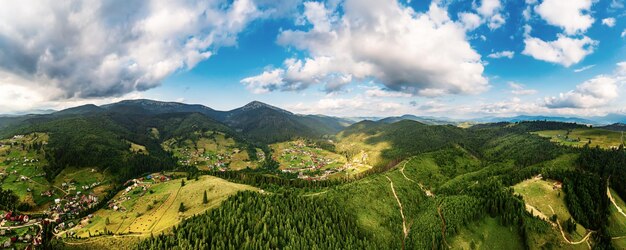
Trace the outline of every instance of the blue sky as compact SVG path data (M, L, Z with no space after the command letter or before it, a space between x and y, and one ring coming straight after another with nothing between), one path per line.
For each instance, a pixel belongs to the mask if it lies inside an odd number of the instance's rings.
M379 116L409 114L463 118L528 114L575 116L590 116L625 112L626 46L626 18L623 0L488 0L460 1L332 0L326 1L206 0L178 2L146 1L127 7L122 0L97 5L79 1L63 4L46 1L42 4L26 1L11 3L0 10L0 114L50 108L58 109L86 103L100 104L130 98L145 98L203 104L216 109L233 109L255 99L299 113L314 113L341 116ZM49 20L45 28L39 20Z

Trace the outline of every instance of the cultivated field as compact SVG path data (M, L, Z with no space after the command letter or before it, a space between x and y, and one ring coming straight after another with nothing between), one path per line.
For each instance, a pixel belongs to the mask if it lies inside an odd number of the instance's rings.
M278 161L280 165L279 169L285 173L300 174L300 177L307 176L314 178L322 178L322 179L343 177L358 173L370 168L368 167L363 167L357 164L348 163L345 156L328 151L313 145L308 145L306 141L302 140L296 140L287 142L272 144L271 146L274 158Z
M123 190L113 198L118 209L108 208L99 210L93 214L93 218L84 221L72 230L80 237L87 237L109 231L114 234L135 234L147 236L151 233L156 234L168 229L177 224L185 218L201 213L220 204L223 200L241 190L256 190L249 186L232 183L219 178L208 176L202 176L197 180L185 180L185 185L181 186L181 178L154 184L141 184L127 192ZM203 205L203 195L206 190L208 203ZM179 212L181 202L187 210Z
M606 130L593 128L582 128L584 129L562 130L548 130L535 132L533 133L543 137L551 138L551 141L564 145L576 147L581 147L591 142L590 146L594 147L599 146L603 148L612 148L619 147L623 142L622 133L620 132Z
M173 152L174 155L179 158L181 164L196 166L202 170L215 170L219 169L226 170L239 170L247 168L255 168L259 165L259 160L252 160L246 149L237 143L234 139L223 133L212 131L202 133L198 131L194 133L193 139L173 138L162 143L162 146L165 150ZM255 149L258 159L264 158L261 150Z

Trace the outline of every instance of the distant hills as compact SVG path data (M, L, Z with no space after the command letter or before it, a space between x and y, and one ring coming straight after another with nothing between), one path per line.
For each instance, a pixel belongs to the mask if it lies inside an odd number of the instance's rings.
M0 117L0 129L18 126L24 126L67 117L115 114L117 118L128 120L150 120L151 117L168 114L192 113L201 114L214 121L220 123L254 142L269 143L286 140L296 137L320 137L337 133L354 122L346 119L328 116L314 115L299 115L258 101L254 101L242 107L228 111L221 111L197 104L187 104L175 102L165 102L143 99L137 100L128 100L100 106L90 104L66 109L48 114Z
M91 104L66 109L60 111L42 110L26 115L0 115L0 129L33 119L48 119L56 117L102 113L115 113L131 115L151 115L175 113L199 113L228 126L234 130L245 134L251 139L263 142L273 142L287 139L296 136L308 137L329 134L335 134L350 125L365 120L378 121L389 124L405 120L415 121L429 125L468 125L480 123L514 122L527 121L551 121L584 124L598 126L604 126L608 129L619 130L624 129L619 126L607 126L611 124L626 124L626 115L620 114L610 114L605 116L585 117L538 116L526 115L507 117L485 117L473 119L456 119L445 117L407 115L386 117L348 117L344 118L320 115L305 115L295 114L280 108L256 101L251 102L242 107L227 111L216 110L200 104L188 104L176 102L166 102L144 99L126 100L120 102L99 106Z

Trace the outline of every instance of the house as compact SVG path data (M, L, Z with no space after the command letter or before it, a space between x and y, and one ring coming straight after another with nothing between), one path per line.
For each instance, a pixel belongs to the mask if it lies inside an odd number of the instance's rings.
M3 244L3 248L9 248L11 247L11 243L12 243L11 239L7 239Z
M553 190L561 189L562 187L562 183L558 181L554 183L553 186Z

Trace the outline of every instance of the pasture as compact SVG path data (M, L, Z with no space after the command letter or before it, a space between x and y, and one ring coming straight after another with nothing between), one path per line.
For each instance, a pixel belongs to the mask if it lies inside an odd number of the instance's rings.
M551 141L563 145L575 147L582 147L589 143L591 147L598 146L605 149L618 147L625 142L621 132L607 130L594 128L581 128L583 129L563 130L549 130L534 132L533 133L542 137L551 138Z
M118 207L117 211L111 208L101 209L94 213L92 218L84 221L78 226L72 229L78 237L87 237L110 231L114 234L147 235L160 233L174 226L184 219L217 206L229 196L243 190L256 190L255 188L245 185L232 183L222 179L210 176L202 176L197 180L185 180L185 185L181 186L182 178L154 184L139 185L128 192L124 190L117 194L113 199ZM208 203L203 205L203 195L206 190ZM187 210L179 212L181 202Z

